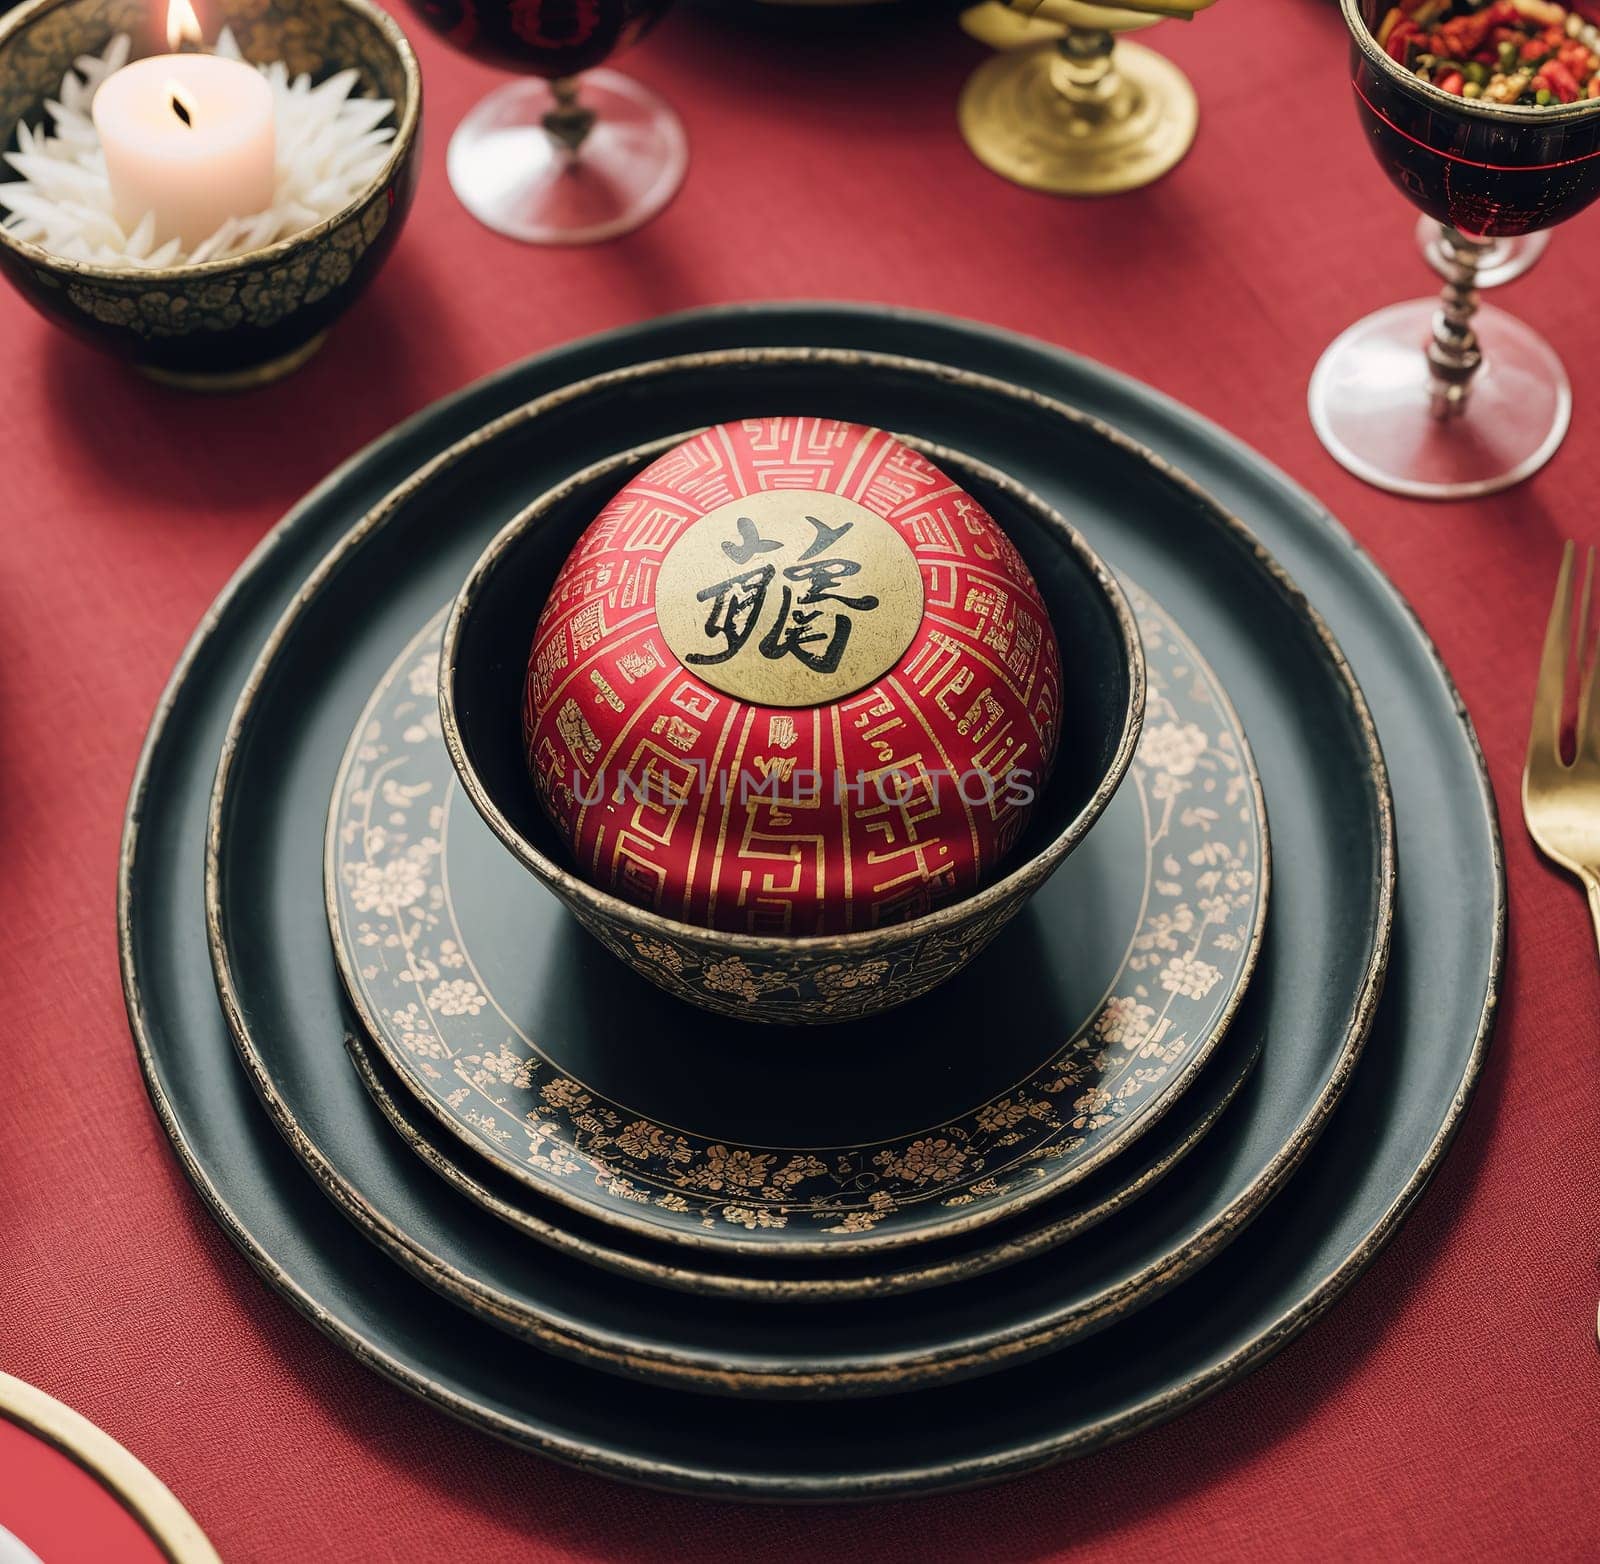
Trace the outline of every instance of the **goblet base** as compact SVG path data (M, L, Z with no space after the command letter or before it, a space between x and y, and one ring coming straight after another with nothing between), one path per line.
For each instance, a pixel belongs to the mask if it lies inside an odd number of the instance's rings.
M576 152L571 152L544 128L544 117L559 107L550 83L538 78L520 79L487 95L463 119L450 141L446 169L452 188L467 210L486 226L523 242L571 246L597 242L629 232L655 216L678 191L688 164L687 138L676 114L659 96L630 78L608 69L595 69L579 77L581 105L595 114L595 122Z
M1547 248L1551 235L1548 229L1525 235L1490 240L1476 271L1475 286L1480 290L1502 286L1521 276L1535 264ZM1429 265L1443 277L1450 277L1450 263L1440 241L1440 223L1425 216L1419 219L1416 231L1417 243Z
M1330 344L1313 372L1308 397L1312 423L1328 452L1352 473L1375 486L1410 497L1449 500L1493 493L1520 482L1545 464L1561 443L1570 421L1571 387L1560 359L1540 334L1494 306L1482 305L1472 319L1483 357L1463 407L1448 417L1434 416L1432 378L1426 353L1438 300L1419 299L1387 307L1357 322Z
M1086 108L1061 93L1055 81L1056 46L1050 43L998 54L977 69L964 88L959 107L960 126L970 149L987 167L1021 185L1055 194L1098 196L1142 188L1170 170L1190 149L1198 124L1198 101L1186 77L1169 59L1139 44L1121 40L1115 48L1114 63L1121 89L1107 103Z

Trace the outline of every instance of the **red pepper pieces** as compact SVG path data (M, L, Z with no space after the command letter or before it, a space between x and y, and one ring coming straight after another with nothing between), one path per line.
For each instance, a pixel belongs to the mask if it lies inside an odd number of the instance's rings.
M1399 63L1406 64L1408 44L1420 37L1420 29L1408 19L1402 19L1391 29L1385 45L1386 52Z
M1569 70L1558 60L1550 60L1544 67L1541 73L1549 90L1553 91L1562 103L1575 102L1580 94L1579 86Z
M1379 47L1399 64L1443 92L1492 105L1541 107L1600 97L1600 0L1457 0L1395 0L1374 30Z

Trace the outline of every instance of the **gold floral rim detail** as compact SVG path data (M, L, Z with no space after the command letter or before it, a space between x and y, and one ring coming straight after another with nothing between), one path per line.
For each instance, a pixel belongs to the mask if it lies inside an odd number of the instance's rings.
M491 980L477 968L453 909L448 870L451 800L458 786L442 741L435 695L442 613L413 638L376 690L351 737L330 812L327 864L329 913L343 981L382 1054L436 1118L474 1149L533 1188L605 1218L667 1231L769 1232L801 1224L812 1236L845 1239L876 1230L891 1215L924 1232L950 1211L998 1206L1028 1182L1064 1188L1164 1111L1228 1021L1250 972L1266 909L1265 816L1246 742L1226 695L1189 640L1151 600L1129 589L1150 662L1145 729L1130 777L1146 822L1145 895L1119 971L1098 1008L1024 1081L957 1118L881 1144L801 1150L732 1144L660 1122L602 1095L561 1069L495 1000ZM747 999L778 976L757 974L735 955L709 958L695 981ZM635 934L636 956L677 970L698 957ZM841 963L824 978L844 991L880 980L871 962Z
M620 1234L611 1242L572 1229L536 1195L486 1182L489 1169L478 1169L423 1122L425 1116L394 1077L366 1035L352 1029L344 1038L345 1049L366 1091L392 1129L436 1175L479 1207L541 1244L612 1272L691 1294L755 1301L823 1302L895 1296L975 1278L1052 1250L1083 1234L1150 1194L1211 1132L1250 1080L1264 1052L1258 1035L1242 1058L1212 1064L1219 1090L1156 1156L1129 1158L1135 1166L1112 1170L1095 1191L1090 1180L1062 1200L1044 1204L1015 1224L990 1224L929 1251L928 1247L893 1251L881 1257L842 1253L832 1266L780 1273L760 1268L760 1258L741 1253L730 1264L677 1245L658 1254ZM790 1257L778 1252L771 1259L780 1266Z

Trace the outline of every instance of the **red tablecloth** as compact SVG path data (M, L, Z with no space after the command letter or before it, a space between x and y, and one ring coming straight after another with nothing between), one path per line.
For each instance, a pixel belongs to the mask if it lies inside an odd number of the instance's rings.
M1157 188L1098 204L1058 202L1004 185L969 157L953 125L957 89L983 52L944 24L846 42L775 42L683 8L626 66L668 94L686 118L695 158L682 196L655 225L617 245L569 253L525 249L477 227L448 192L442 162L450 127L495 78L415 32L428 87L426 169L418 206L390 267L309 368L277 389L230 401L163 394L61 337L7 294L0 302L6 369L0 639L0 1364L98 1421L171 1484L228 1559L741 1559L753 1556L1261 1558L1382 1555L1595 1557L1600 1544L1600 1362L1594 1343L1600 1127L1600 973L1581 895L1535 857L1519 822L1518 777L1534 669L1562 536L1599 537L1600 313L1593 305L1595 215L1562 232L1535 274L1502 297L1560 347L1576 388L1574 431L1551 467L1509 497L1443 508L1403 502L1360 486L1321 452L1304 414L1304 385L1321 348L1360 313L1428 289L1405 207L1361 148L1344 81L1344 28L1328 0L1233 0L1196 22L1148 35L1189 70L1202 98L1201 137L1186 164ZM354 1365L258 1281L187 1187L145 1098L122 1015L112 896L124 794L151 707L193 624L251 546L301 492L394 421L488 370L574 335L697 304L784 295L880 300L977 316L1072 347L1154 384L1229 427L1319 494L1392 574L1444 651L1487 748L1506 828L1513 938L1501 1026L1477 1103L1442 1172L1395 1243L1329 1317L1260 1372L1181 1420L1115 1449L996 1490L870 1510L757 1511L650 1495L563 1470L457 1426Z
M63 1451L18 1424L0 1419L0 1558L5 1558L8 1540L21 1543L46 1564L161 1564L166 1556L127 1507L104 1484Z

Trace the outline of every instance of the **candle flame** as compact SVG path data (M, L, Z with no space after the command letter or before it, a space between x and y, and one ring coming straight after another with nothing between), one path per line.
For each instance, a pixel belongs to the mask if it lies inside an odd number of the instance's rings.
M176 53L184 43L199 45L203 40L203 34L196 14L190 0L168 0L166 23L166 36L169 49Z
M192 128L195 118L195 106L193 100L176 80L169 78L164 82L164 89L168 95L173 112L184 125Z

